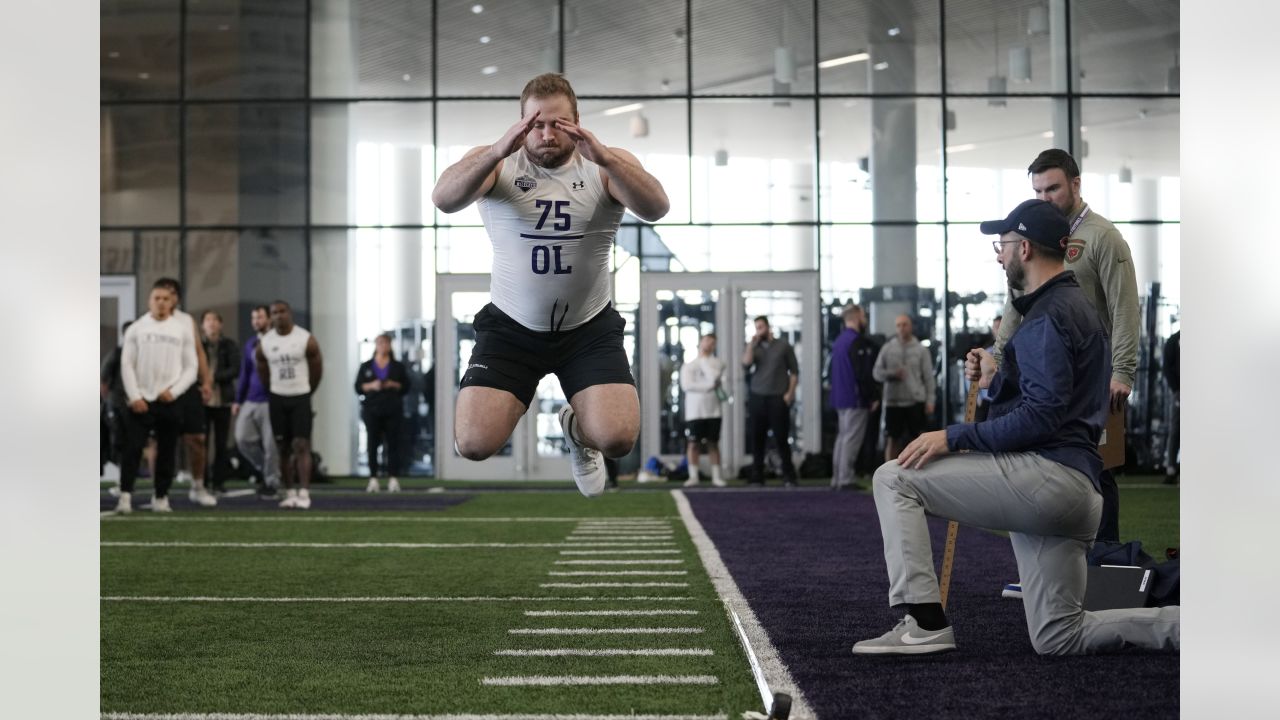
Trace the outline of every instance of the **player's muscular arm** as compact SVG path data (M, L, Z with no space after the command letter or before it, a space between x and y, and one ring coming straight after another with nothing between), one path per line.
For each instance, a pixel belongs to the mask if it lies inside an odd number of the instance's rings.
M488 192L494 185L503 159L514 152L520 147L540 113L535 112L513 125L498 141L491 145L472 148L462 159L445 170L432 193L432 203L444 213L453 213L465 208Z
M605 146L592 133L577 125L557 117L553 122L557 128L569 135L578 150L584 157L600 166L604 175L603 181L607 192L616 200L642 219L651 222L659 220L669 211L670 202L659 181L645 170L637 158L628 151Z
M308 364L308 368L311 392L312 390L313 394L318 387L322 376L323 364L321 352L317 342L313 336L308 339L305 353L306 361Z

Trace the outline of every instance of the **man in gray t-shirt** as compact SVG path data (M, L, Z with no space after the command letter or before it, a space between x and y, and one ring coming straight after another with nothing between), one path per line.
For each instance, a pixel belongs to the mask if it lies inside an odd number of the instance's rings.
M763 463L767 432L771 429L781 457L785 487L796 486L796 472L791 458L790 433L790 409L795 399L799 369L794 350L786 340L773 337L767 316L758 316L754 321L756 332L747 346L742 357L743 367L752 372L749 384L748 410L751 427L753 466L750 484L764 484Z

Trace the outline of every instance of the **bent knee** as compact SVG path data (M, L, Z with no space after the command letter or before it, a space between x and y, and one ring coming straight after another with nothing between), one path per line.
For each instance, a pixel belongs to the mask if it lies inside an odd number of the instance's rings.
M872 481L873 487L880 486L887 488L893 488L896 484L900 476L901 466L895 461L891 461L882 464L875 470Z
M492 443L487 443L480 439L460 436L455 436L455 449L460 456L470 461L481 461L493 456L502 446L496 446Z
M606 440L599 449L606 457L614 459L629 455L633 448L635 443L635 437L620 437Z

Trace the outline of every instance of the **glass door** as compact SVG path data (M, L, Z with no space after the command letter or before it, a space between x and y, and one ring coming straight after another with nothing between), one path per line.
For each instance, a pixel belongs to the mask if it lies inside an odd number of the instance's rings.
M489 301L489 274L440 274L437 281L437 334L435 348L435 395L439 406L434 410L437 477L444 479L503 480L571 480L567 449L558 420L559 409L567 402L558 381L553 374L542 378L528 411L518 424L504 448L492 457L480 462L465 460L459 456L453 446L454 407L461 379L475 343L474 317Z
M641 273L641 304L639 316L639 378L642 416L641 435L642 462L652 456L676 463L684 452L683 394L679 387L680 365L696 357L698 337L712 331L717 335L717 356L726 363L724 418L720 446L726 476L736 477L741 467L751 464L746 373L740 358L753 329L753 317L767 315L776 336L786 338L795 348L801 379L792 411L792 450L797 467L806 452L812 452L821 445L819 382L820 313L817 272L721 273Z

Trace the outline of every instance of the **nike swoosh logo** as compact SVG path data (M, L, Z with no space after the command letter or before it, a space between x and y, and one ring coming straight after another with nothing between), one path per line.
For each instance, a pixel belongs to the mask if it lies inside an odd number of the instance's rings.
M908 635L904 635L901 640L908 645L917 645L932 641L942 636L943 633L937 633L937 634L921 637L915 637Z

